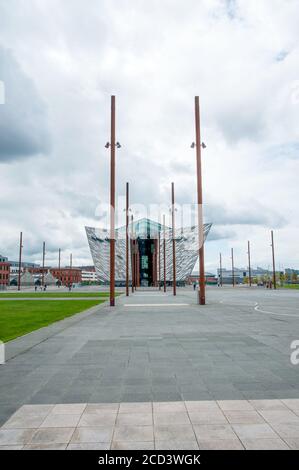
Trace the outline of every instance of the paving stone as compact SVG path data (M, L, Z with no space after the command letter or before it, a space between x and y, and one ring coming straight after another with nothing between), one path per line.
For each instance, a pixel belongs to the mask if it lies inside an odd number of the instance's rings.
M181 412L186 412L186 410L185 403L180 401L178 402L173 402L169 401L171 402L154 402L153 405L153 409L154 413L169 413L174 412L172 413Z
M24 450L64 450L66 449L67 445L66 443L62 444L63 443L57 443L55 444L29 444L24 446L23 449Z
M263 417L270 425L273 424L279 424L298 423L299 425L299 416L294 413L290 410L260 410L260 413Z
M117 413L114 411L108 411L104 410L100 413L99 409L97 413L86 413L84 412L81 416L78 426L83 427L87 426L88 427L97 426L110 425L114 425L116 421Z
M133 413L120 413L118 414L116 424L119 425L153 425L153 418L152 413L137 413L131 412Z
M85 410L84 409L84 414L102 414L104 410L105 411L118 412L119 408L119 403L99 403L95 404L87 404Z
M250 410L254 410L254 408L252 404L245 400L218 400L218 404L220 408L224 411L237 411Z
M22 450L24 446L22 445L3 445L5 446L0 446L0 451L3 450Z
M75 415L82 414L83 412L86 407L86 403L78 403L74 404L59 404L55 405L53 409L51 411L52 414L63 415L68 415L66 414Z
M237 439L237 437L233 429L230 425L214 425L208 424L210 425L194 425L194 430L198 441L205 440L222 440L222 439L226 440Z
M67 449L68 450L109 450L110 448L110 443L105 442L103 443L86 443L74 444L72 443L68 444Z
M15 414L15 415L20 416L25 416L25 415L46 417L53 409L55 405L47 405L36 404L32 405L24 405L19 408Z
M159 412L161 411L155 412L155 410L153 416L154 420L154 424L157 425L166 425L173 424L171 425L179 424L177 425L186 424L190 424L190 421L188 413L183 411L165 412Z
M248 410L244 410L242 411L225 411L224 413L228 422L231 424L258 424L265 423L265 421L261 415L256 411Z
M281 401L289 408L292 410L298 411L299 409L299 399L282 399Z
M2 428L8 428L19 429L24 428L24 429L28 428L28 429L32 428L33 429L37 428L42 424L45 419L45 417L40 415L29 414L23 415L19 414L15 414L4 424Z
M199 449L202 450L244 450L244 447L241 442L237 439L212 439L208 440L204 439L199 439L198 441Z
M284 439L285 438L299 438L299 425L298 423L294 423L282 424L274 423L270 425L272 426L272 427L278 435Z
M97 443L102 442L100 443L106 442L106 443L111 441L113 432L113 426L107 426L81 427L76 428L73 434L71 439L71 443Z
M113 450L154 450L155 446L154 445L154 441L148 441L140 442L136 441L132 442L128 441L113 441L111 448Z
M276 399L270 399L268 400L249 400L249 401L253 407L257 410L286 410L287 406L281 401Z
M265 423L266 424L240 424L232 425L233 429L238 436L241 440L254 438L259 439L273 438L277 437L277 435L269 425Z
M194 440L190 441L178 441L174 440L166 441L155 441L155 447L153 447L157 450L195 450L199 449L199 448L198 444L195 438Z
M288 450L289 446L281 439L277 438L270 438L266 439L243 439L242 442L246 450Z
M207 289L208 304L199 316L194 292L188 288L178 289L177 299L155 292L159 303L170 301L191 304L184 307L172 308L134 309L122 306L126 299L119 298L112 317L108 307L95 309L95 313L86 317L80 316L81 321L62 321L63 329L55 330L55 325L38 332L18 340L15 344L22 342L22 349L13 348L17 356L7 362L0 376L0 416L1 424L5 422L18 406L24 404L45 405L94 403L96 407L115 402L116 410L121 399L129 401L132 408L126 413L138 414L137 408L133 412L134 402L174 402L208 400L218 399L224 412L251 411L279 411L286 407L299 417L299 382L297 370L289 364L289 345L293 337L295 318L274 317L254 311L251 304L256 301L266 309L275 308L275 312L285 311L285 306L296 316L298 309L297 292L272 292L262 289ZM217 403L213 405L186 405L188 412L207 412L218 407ZM297 427L290 423L287 431L283 424L275 423L281 432L297 439ZM130 302L148 303L147 293L139 291L139 297L130 296ZM38 344L33 348L32 337L38 338ZM139 393L135 393L130 386L138 386ZM165 407L165 413L173 413L172 409ZM219 301L228 298L229 302L220 304ZM153 392L149 393L148 388L152 383ZM243 415L248 424L249 415ZM269 398L275 398L275 402L270 403ZM172 439L167 437L160 440L167 441ZM231 306L235 303L243 308ZM252 401L247 404L244 398Z
M35 430L31 429L5 429L1 428L0 431L0 446L7 445L23 444L27 444L31 439L34 434Z
M155 425L154 427L155 441L168 441L191 442L195 439L194 431L191 425L187 425L181 424L183 425Z
M141 441L139 442L153 441L154 437L153 432L153 426L133 425L116 425L114 432L114 440L117 441Z
M73 428L77 426L79 422L80 418L81 415L69 414L56 414L50 413L45 419L40 426L40 428L68 428L72 427Z
M186 409L190 412L198 412L219 411L219 407L216 401L186 401L185 403Z
M194 411L189 411L190 422L191 421L193 425L194 424L227 424L228 421L219 408L218 410L193 412Z
M152 403L146 402L137 403L139 402L135 403L121 403L119 407L119 413L135 413L133 414L139 413L143 413L141 414L148 413L152 413Z
M299 437L295 438L293 438L287 437L289 438L284 438L284 440L287 444L292 450L299 450Z
M34 432L31 439L30 444L59 444L68 443L73 435L74 428L40 428Z

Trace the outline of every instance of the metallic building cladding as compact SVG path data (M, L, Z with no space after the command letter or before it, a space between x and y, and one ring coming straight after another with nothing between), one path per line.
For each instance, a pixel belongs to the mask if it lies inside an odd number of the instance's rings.
M180 228L175 231L176 246L176 265L177 271L176 275L177 281L184 281L192 272L198 257L198 227L188 227ZM103 282L109 282L110 245L109 236L109 231L102 229L97 229L90 227L85 227L88 241L95 268L100 281ZM158 234L160 231L161 267L161 279L163 276L163 225L159 224L148 219L142 219L129 226L129 233L139 238L145 238L158 239ZM116 228L115 259L115 277L116 281L121 282L125 281L126 271L126 252L125 227ZM166 277L167 281L172 281L173 277L172 262L172 242L171 229L165 226L166 238ZM204 224L204 241L210 230L212 224ZM129 276L131 280L131 262L129 268Z

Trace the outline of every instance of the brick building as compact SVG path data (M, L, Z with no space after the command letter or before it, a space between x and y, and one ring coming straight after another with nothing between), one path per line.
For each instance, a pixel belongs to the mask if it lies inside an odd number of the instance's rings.
M10 279L10 263L8 262L8 258L4 257L0 255L0 287L9 285Z
M82 282L82 276L81 269L74 267L71 268L67 267L63 268L37 267L32 268L28 268L27 271L34 275L39 275L41 281L43 273L46 278L47 273L51 273L57 280L61 282L62 285L68 286L71 284L76 284Z
M77 268L74 267L70 268L51 268L50 271L52 275L56 278L61 281L62 285L69 286L67 285L80 283L82 280L82 273L80 268Z

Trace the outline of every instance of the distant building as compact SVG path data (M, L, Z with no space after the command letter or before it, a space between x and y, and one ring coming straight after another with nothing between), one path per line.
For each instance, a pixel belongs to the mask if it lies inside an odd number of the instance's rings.
M68 286L71 284L77 284L82 281L81 270L82 269L74 267L70 268L68 267L62 268L40 267L36 267L28 268L27 271L34 275L37 284L40 284L42 282L42 278L44 275L44 284L53 285L53 278L56 278L55 284L58 280L63 285Z
M287 268L285 270L285 274L289 276L296 275L298 275L299 277L299 270L295 269Z
M159 272L166 272L166 283L173 283L173 258L172 254L173 240L172 229L148 218L143 218L129 224L129 233L134 235L129 244L129 278L132 279L132 260L134 259L136 286L158 286ZM187 277L191 275L198 257L199 243L198 226L176 228L174 235L176 250L176 283L184 284ZM109 283L110 247L109 231L105 229L97 229L90 227L86 227L86 232L91 253L97 274L101 283ZM126 226L122 226L115 229L115 282L117 286L125 285L126 275ZM205 241L212 224L204 224L204 231L203 236ZM164 267L164 258L161 254L162 250L162 242L165 231L165 248L166 254Z
M10 279L10 264L7 258L0 255L0 288L4 288L4 287L9 285Z
M80 268L81 270L82 282L89 283L87 282L93 283L98 281L99 279L96 273L95 268L94 266L81 266Z
M214 285L218 283L217 282L218 280L216 275L212 273L208 272L205 272L205 283L210 285ZM198 283L199 281L199 272L194 271L187 279L187 283L190 284Z
M19 261L9 261L10 265L10 271L11 275L15 275L19 273ZM23 261L25 262L21 262L21 272L22 272L27 268L32 267L39 267L39 265L34 263Z
M234 280L236 284L244 283L244 279L249 278L249 269L247 268L235 268L234 271L223 268L222 269L222 282L225 284L232 284L233 282L233 273L234 275ZM271 275L271 272L268 270L263 269L263 268L258 267L255 269L251 268L251 278L257 277L258 278ZM219 279L220 277L220 268L217 269L217 275Z
M66 268L52 268L50 269L50 273L59 281L60 281L62 285L69 286L69 285L81 283L82 279L81 269L79 268L74 267L70 268L68 267Z

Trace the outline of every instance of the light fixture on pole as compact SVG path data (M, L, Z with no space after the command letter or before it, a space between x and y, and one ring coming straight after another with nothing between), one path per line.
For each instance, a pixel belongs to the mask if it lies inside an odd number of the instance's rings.
M111 157L110 168L110 306L115 306L115 148L121 148L120 142L116 142L115 135L115 97L113 94L111 97L111 135L110 142L107 142L105 146L106 149L110 148Z
M220 268L219 275L219 284L222 288L223 284L223 280L222 269L222 255L220 252L219 257L219 264Z
M18 280L18 291L22 290L21 289L21 275L22 259L22 255L23 243L22 245L23 236L22 232L20 232L20 236L19 253L19 263Z
M273 275L273 286L276 291L277 286L276 281L276 276L275 259L275 254L274 243L274 239L273 230L271 230L271 241L272 253L272 257Z
M172 238L173 258L173 295L176 296L176 253L175 232L175 212L174 191L174 184L172 181L171 186L171 199L172 203L171 205L172 225Z
M252 285L251 267L251 258L250 245L250 241L248 241L248 267L249 273L248 271L249 277L249 287L253 286Z
M45 261L45 240L43 243L43 248L42 263L42 285L44 288L44 277Z
M234 265L234 251L232 247L231 249L231 254L232 270L232 284L234 288L235 286L235 280Z
M128 234L129 226L129 184L127 181L126 186L126 296L129 296L129 232Z
M191 148L196 148L196 163L197 185L197 196L198 218L198 227L199 255L199 274L198 297L198 303L201 305L205 305L205 282L204 259L204 235L203 216L202 209L203 203L202 180L201 149L205 149L206 145L201 141L200 128L200 119L199 98L197 95L195 98L195 120L196 142L191 143Z
M165 214L163 214L163 276L164 292L166 292L166 235L165 218Z

